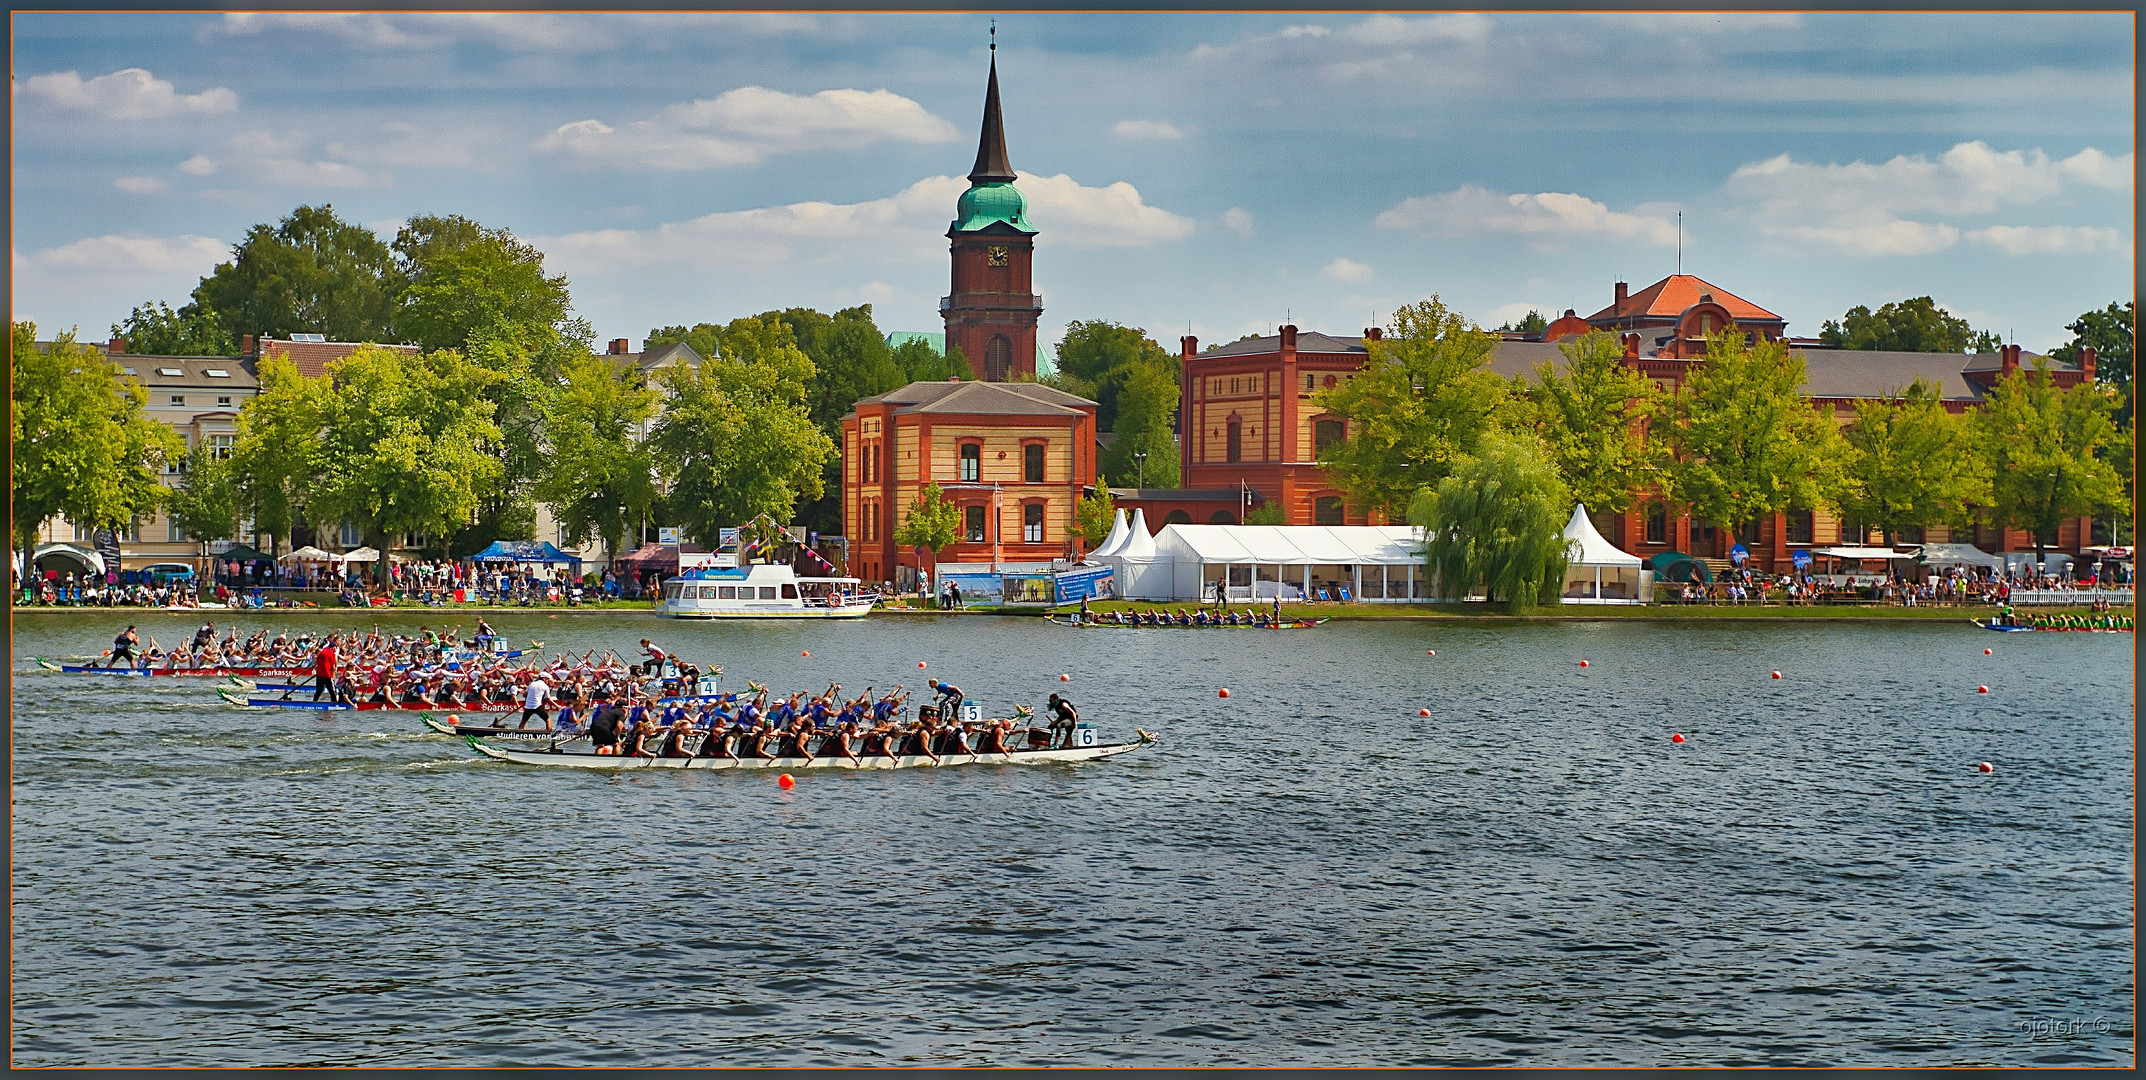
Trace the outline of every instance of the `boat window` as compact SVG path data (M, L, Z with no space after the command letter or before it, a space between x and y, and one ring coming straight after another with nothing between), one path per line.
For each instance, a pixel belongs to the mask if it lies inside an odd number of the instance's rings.
M736 588L733 586L720 586L717 595L719 599L736 599Z
M718 586L702 586L698 591L698 597L702 599L718 599Z
M781 594L783 599L798 599L798 592L797 587L793 584L785 584L781 586Z
M674 599L679 598L682 586L674 582L666 585L664 590L667 598Z
M776 588L772 586L761 586L759 589L759 599L766 600L771 600L776 599Z

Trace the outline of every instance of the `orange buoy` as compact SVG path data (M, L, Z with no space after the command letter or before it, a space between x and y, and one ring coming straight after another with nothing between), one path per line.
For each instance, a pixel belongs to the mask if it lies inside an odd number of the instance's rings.
M1671 742L1680 744L1686 741L1684 736L1680 733L1673 733Z
M1776 671L1771 672L1771 678L1777 680L1781 679L1783 677L1780 671L1776 670Z
M1985 685L1978 685L1978 694L1987 694L1990 692L1988 687Z
M1993 649L1989 648L1985 648L1982 653L1987 656L1989 655L1993 655Z
M1579 661L1579 666L1583 668L1590 666L1588 660L1583 659Z
M454 714L449 714L446 718L446 723L450 726L459 726L459 716Z
M1431 711L1427 708L1419 708L1418 716L1427 717L1431 715Z
M1070 681L1070 675L1062 672L1059 677L1059 681Z
M791 774L785 773L780 776L777 782L779 787L785 790L792 789L795 785L795 781Z
M1983 762L1978 764L1978 771L1985 773L1990 773L1994 771L1992 763Z
M809 658L810 654L809 651L801 651L801 657Z
M1229 688L1219 688L1218 695L1221 698L1228 698L1230 694Z

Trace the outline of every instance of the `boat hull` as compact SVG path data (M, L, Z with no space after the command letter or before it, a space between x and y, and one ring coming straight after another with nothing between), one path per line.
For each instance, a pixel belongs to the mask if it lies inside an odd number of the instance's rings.
M241 697L220 687L217 694L231 704L260 708L279 708L321 711L348 711L363 712L386 711L413 712L445 712L479 714L494 714L518 712L522 706L510 703L486 703L450 706L415 704L386 704L364 701L349 704L310 700L254 697Z
M616 756L581 753L519 750L490 745L482 738L465 736L471 748L495 760L527 765L602 770L666 769L704 771L737 770L772 770L785 772L815 770L857 770L955 766L977 764L1025 765L1089 761L1122 755L1153 745L1158 739L1144 731L1135 742L1051 750L1019 750L1005 755L943 755L940 762L924 755L862 757L857 763L847 758L812 758L783 757L770 759L689 758Z
M543 742L557 740L563 745L585 737L586 731L562 732L546 728L519 729L515 728L449 724L430 714L424 714L419 717L426 727L439 734L462 737Z
M657 612L661 617L689 620L740 619L817 619L856 619L868 615L874 608L870 603L840 607L785 608L771 605L762 609L742 606L733 609L673 609L667 607Z
M1054 616L1049 616L1046 620L1056 625L1080 629L1126 629L1217 630L1286 630L1315 628L1327 622L1327 618L1294 620L1277 626L1258 624L1161 624L1121 623L1099 619L1084 621L1061 620Z

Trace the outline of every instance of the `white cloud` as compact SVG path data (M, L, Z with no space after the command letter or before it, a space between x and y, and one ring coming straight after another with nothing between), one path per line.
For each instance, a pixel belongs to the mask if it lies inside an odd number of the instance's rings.
M1221 225L1243 236L1251 236L1253 231L1252 215L1241 208L1233 207L1224 211L1220 216Z
M1619 29L1648 35L1750 33L1799 29L1803 24L1802 16L1795 13L1735 13L1667 12L1663 13L1599 13L1586 16Z
M1678 236L1672 210L1653 205L1634 208L1633 212L1613 212L1604 204L1576 194L1550 192L1534 194L1500 194L1476 185L1464 185L1453 192L1409 198L1378 215L1374 222L1381 227L1427 235L1489 232L1532 236L1550 244L1569 237L1596 236L1673 247Z
M177 270L204 273L229 257L229 246L215 239L193 235L165 238L110 234L81 240L39 252L21 260L20 264L32 269L45 268L73 271L88 271L129 275Z
M12 88L16 95L25 94L58 110L88 114L121 121L156 119L182 115L213 115L237 110L239 96L229 88L216 87L191 95L178 94L172 82L157 78L143 68L129 68L84 81L78 72L70 71L34 76Z
M2129 187L2133 154L2113 157L2091 148L2057 162L2040 149L1998 151L1980 140L1960 143L1933 159L1920 155L1900 155L1882 163L1819 164L1796 161L1786 154L1737 168L1723 189L1730 197L1743 201L1761 235L1783 247L1823 249L1858 255L1923 255L1956 246L1964 232L1957 224L1937 219L1990 214L2005 206L2038 203L2058 194L2068 180L2108 189ZM2025 234L1986 232L1985 242L2007 251L2021 245L2082 242L2076 230L2068 240L2026 239Z
M425 49L473 42L521 53L587 53L627 47L634 36L674 41L682 31L711 31L726 34L830 33L840 26L818 17L782 13L606 14L599 16L529 12L443 12L399 14L316 13L230 13L203 37L248 37L280 33L333 37L361 47L379 49Z
M535 241L555 263L572 273L612 271L649 264L780 264L798 261L914 263L945 259L945 225L968 181L959 177L939 176L920 180L893 196L848 205L816 201L713 214L646 230L614 229L584 231ZM1195 221L1146 204L1132 185L1122 182L1100 187L1083 186L1066 174L1050 177L1022 174L1016 184L1027 200L1029 221L1039 230L1039 243L1087 248L1143 246L1191 235Z
M1166 121L1138 120L1127 119L1119 122L1111 128L1111 133L1118 138L1133 140L1147 140L1166 141L1183 139L1186 135L1180 128Z
M304 136L278 134L265 130L252 130L229 138L219 158L200 153L178 165L182 172L203 176L226 170L246 179L289 187L352 187L376 184L386 179L344 162L309 160Z
M1998 225L1968 232L1966 236L1971 242L1992 247L2007 255L2069 255L2120 250L2125 246L2121 234L2114 228L2078 226L2016 226Z
M1492 19L1479 13L1462 13L1421 18L1406 18L1384 14L1374 16L1344 29L1339 36L1343 40L1371 46L1406 46L1450 42L1476 44L1487 40L1493 28Z
M1352 284L1366 282L1372 278L1373 270L1369 265L1351 260L1345 257L1338 257L1319 271L1320 277L1333 281Z
M168 186L166 182L158 178L145 176L127 176L114 179L112 186L116 189L126 193L142 195L155 194L166 190Z
M949 142L959 137L952 124L910 99L883 89L868 92L851 89L826 90L806 97L749 85L715 97L671 105L654 118L632 122L619 130L593 118L563 125L536 142L537 149L624 167L690 169L755 164L771 154L817 149L854 148L885 140L925 143Z
M430 131L410 122L397 121L381 124L376 130L383 137L356 142L330 141L324 149L327 155L348 161L381 166L467 167L476 163L475 145L477 138L467 133L451 135Z

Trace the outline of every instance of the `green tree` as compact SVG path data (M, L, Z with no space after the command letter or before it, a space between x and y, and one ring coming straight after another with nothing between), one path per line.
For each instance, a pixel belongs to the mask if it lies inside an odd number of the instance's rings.
M1319 457L1322 465L1352 503L1397 517L1408 511L1417 492L1437 485L1494 427L1510 393L1506 382L1486 369L1499 341L1435 297L1397 310L1391 330L1380 340L1366 342L1368 355L1363 371L1314 397L1315 404L1347 419L1349 437L1330 444Z
M237 353L232 334L213 310L206 310L195 304L187 304L175 312L166 302L155 301L135 307L123 322L112 326L112 335L124 339L128 351L138 354L176 356L229 356Z
M392 323L402 339L429 349L467 349L473 336L503 321L527 328L558 328L567 321L571 303L566 276L545 274L543 253L505 229L489 228L463 216L423 216L411 219L399 231L393 243L398 284Z
M815 425L831 439L839 439L842 417L851 411L858 400L905 386L909 381L873 319L870 304L843 309L830 316L809 308L793 308L757 316L763 323L779 322L788 328L798 348L812 361L815 373L807 383L808 409ZM841 463L839 454L829 457L823 469L821 497L799 509L798 520L813 531L839 532L842 512Z
M1660 448L1646 437L1645 424L1654 415L1660 396L1654 382L1622 363L1622 347L1615 335L1597 331L1558 344L1566 360L1567 375L1559 375L1548 361L1537 366L1537 384L1520 389L1529 407L1519 413L1545 445L1567 487L1591 513L1617 515L1627 511L1640 491L1657 480L1662 457Z
M1287 513L1279 503L1268 502L1252 509L1246 513L1243 524L1260 525L1282 525L1287 523Z
M1425 559L1442 599L1457 600L1482 587L1490 603L1502 603L1515 614L1538 604L1558 603L1570 554L1562 531L1573 500L1544 449L1530 434L1490 432L1480 440L1478 454L1461 460L1435 488L1419 492L1410 503L1410 521L1421 529L1426 543Z
M1146 359L1114 371L1123 375L1122 388L1117 396L1119 409L1114 430L1117 437L1102 456L1101 470L1121 477L1132 476L1145 487L1175 488L1180 480L1180 459L1175 427L1181 391L1177 378L1165 365Z
M329 205L299 207L276 225L254 225L234 249L232 260L218 265L193 291L194 307L215 314L221 325L238 332L277 336L297 332L324 334L332 340L367 342L393 341L391 326L400 279L389 248L368 228L341 220Z
M1897 539L1902 529L1941 524L1963 527L1971 524L1974 506L1987 502L1990 482L1971 443L1965 422L1946 411L1937 388L1918 377L1898 396L1857 401L1855 422L1842 433L1853 452L1848 461L1841 505L1851 519L1882 529L1889 539Z
M2121 429L2131 425L2134 365L2135 305L2128 301L2121 304L2112 301L2105 309L2086 312L2066 327L2073 335L2070 341L2052 351L2051 355L2067 364L2080 365L2082 348L2090 346L2096 350L2096 380L2116 387L2123 397L2113 418Z
M329 393L328 380L303 376L288 358L277 353L262 361L258 367L259 392L240 409L232 456L222 467L228 474L240 512L252 521L257 532L270 535L270 554L276 554L277 541L288 536L306 519L308 498L318 475L319 443L325 400Z
M1178 382L1180 359L1168 352L1142 329L1099 320L1083 321L1071 321L1057 349L1057 374L1054 382L1058 388L1098 402L1098 429L1118 433L1117 420L1121 407L1120 396L1137 371L1159 368L1171 384Z
M650 351L667 345L684 343L704 358L712 358L718 353L718 340L723 327L708 323L698 323L691 327L680 325L652 329L643 341L643 351Z
M1862 304L1848 310L1841 319L1823 322L1819 341L1832 347L1853 350L1918 352L1996 352L2002 343L1996 334L1975 331L1968 322L1942 310L1930 296L1922 296L1883 305L1874 312Z
M912 338L893 349L892 357L904 375L905 383L922 381L935 382L956 378L972 382L976 376L958 347L951 348L948 354L941 353L924 340Z
M2062 390L2049 378L2045 360L2031 373L2015 370L1999 379L1985 404L1970 417L1973 439L1990 471L1992 487L1990 514L1995 523L2033 532L2038 560L2042 562L2063 521L2122 507L2123 493L2118 475L2103 453L2118 436L2110 415L2115 405L2113 389L2094 383Z
M329 366L332 391L321 398L317 474L309 502L322 521L345 520L357 526L369 546L385 552L392 537L407 534L442 537L467 524L504 473L497 451L500 435L487 394L497 377L451 350L437 350L414 357L384 348L363 348ZM374 564L377 580L385 581L386 559Z
M1749 346L1741 335L1724 333L1709 337L1706 360L1693 371L1684 389L1667 401L1667 423L1652 424L1651 435L1662 441L1671 459L1665 474L1665 494L1712 521L1733 527L1788 510L1836 507L1845 484L1844 465L1848 453L1833 416L1814 407L1802 392L1808 378L1804 361L1780 342L1761 340Z
M1517 323L1509 321L1498 328L1500 332L1537 333L1547 330L1548 320L1538 311L1532 309Z
M535 497L549 506L571 544L579 546L595 536L616 556L625 550L623 539L629 530L635 532L655 504L654 456L641 434L656 413L658 393L630 366L592 355L573 363L565 373L565 383L546 403L544 429L548 436L548 465L536 482Z
M228 461L214 456L206 446L199 446L186 455L179 483L168 494L167 514L187 536L203 540L227 538L236 535L240 525L240 499Z
M185 447L178 433L141 413L148 394L138 381L125 377L100 349L77 344L70 330L40 348L34 322L11 323L11 508L13 541L24 553L24 566L30 568L38 528L59 513L78 524L117 529L162 505L168 492L160 480L166 462L178 460Z
M698 369L682 366L663 369L657 376L666 398L651 439L659 471L668 483L667 512L697 543L712 544L723 527L737 525L765 513L781 521L790 519L800 499L817 498L823 491L823 465L835 449L831 439L812 424L805 391L814 367L781 325L748 318L729 323L720 337L721 358L708 358Z
M1071 535L1082 539L1091 550L1107 538L1114 524L1116 512L1114 496L1110 490L1105 476L1099 473L1090 492L1082 497L1077 503L1069 531Z
M945 498L942 489L935 481L924 486L906 509L902 519L892 536L898 545L929 550L935 554L960 538L961 516L959 508Z

